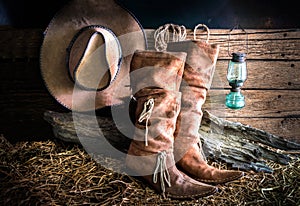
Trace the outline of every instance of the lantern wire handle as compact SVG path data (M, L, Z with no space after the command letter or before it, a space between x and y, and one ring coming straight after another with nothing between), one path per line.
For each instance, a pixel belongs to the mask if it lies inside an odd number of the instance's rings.
M194 40L196 40L196 33L198 28L201 27L205 28L207 32L207 36L206 43L208 43L210 36L210 31L208 27L204 24L199 24L195 26L194 31Z
M247 31L238 24L236 25L231 29L229 30L228 39L228 55L231 56L232 56L232 53L230 51L230 44L231 32L235 29L239 29L246 34L246 41L245 39L246 43L246 53L245 53L247 56L248 52L248 35Z

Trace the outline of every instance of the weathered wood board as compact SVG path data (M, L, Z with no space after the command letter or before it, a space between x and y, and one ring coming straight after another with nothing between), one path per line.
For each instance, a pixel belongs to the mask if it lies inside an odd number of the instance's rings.
M257 171L272 172L272 169L266 165L266 161L273 161L284 165L289 163L293 155L299 156L300 150L300 144L288 141L279 137L258 129L235 122L228 121L217 117L204 110L204 113L201 126L199 130L201 137L202 146L206 156L211 158L229 163L232 167L244 170L252 170ZM99 117L95 118L91 115L82 114L67 112L69 113L61 113L50 111L45 112L45 120L53 126L53 130L56 137L65 141L82 144L87 149L93 148L97 145L95 149L91 149L95 152L101 151L101 153L113 155L112 150L115 148L126 156L131 140L131 136L134 132L134 127L128 125L132 124L127 122L121 122L116 125L112 117ZM107 140L114 148L109 148L105 145Z
M228 47L229 34L229 30L210 30L210 31L210 43L215 43L220 45L220 51L213 80L211 89L204 107L213 114L227 119L233 121L237 121L269 132L289 139L300 143L300 71L299 62L300 58L299 54L300 48L300 29L276 30L246 30L248 34L248 50L245 49L246 39L245 33L240 30L230 32L230 47ZM246 99L246 106L241 110L232 110L225 107L225 98L230 88L226 79L228 61L230 58L228 50L242 51L247 52L247 61L248 77L242 89ZM149 48L154 50L154 30L149 28L146 32L148 39ZM196 38L204 40L208 37L206 31L197 30ZM187 39L194 39L193 32L190 28L187 32Z
M266 30L253 30L249 29L251 30L247 30L248 36L248 52L246 48L246 38L245 33L240 30L230 32L230 52L235 51L242 51L248 53L247 59L270 60L295 60L300 58L298 54L300 50L299 33L299 29L292 29L278 30L274 29ZM228 54L228 50L229 30L219 30L211 29L210 32L210 42L219 44L220 48L219 59L230 59L230 56ZM154 49L154 37L153 37L155 30L151 29L146 29L146 34L148 38L148 45L149 49ZM207 36L206 32L204 31L197 30L196 39L202 40L206 40ZM189 29L187 31L187 39L193 39L193 31Z
M210 42L220 44L220 51L212 86L204 108L220 117L250 125L296 142L300 142L300 68L299 64L300 56L300 29L274 29L248 30L249 45L247 60L248 78L243 87L243 93L246 97L246 107L238 111L225 108L224 99L229 89L226 79L226 71L229 58L228 51L228 30L211 29ZM9 138L41 138L45 136L51 136L51 127L43 119L43 113L48 110L59 111L66 111L48 92L40 75L39 60L39 54L43 38L43 29L19 29L7 27L0 27L0 73L1 77L0 98L1 117L0 122L0 133ZM245 37L241 31L233 31L230 40L231 48L238 49L243 49ZM153 29L145 29L150 50L154 48ZM206 33L198 29L197 38L206 39ZM193 38L192 30L188 30L187 38ZM98 112L104 115L109 109Z
M268 90L272 89L277 90L300 90L300 65L298 60L292 61L288 61L284 60L276 61L251 60L247 60L247 70L248 76L246 81L243 86L243 89L263 90ZM212 89L218 88L224 89L224 88L228 89L230 88L226 79L227 72L228 60L218 60L216 65L216 69L212 85Z

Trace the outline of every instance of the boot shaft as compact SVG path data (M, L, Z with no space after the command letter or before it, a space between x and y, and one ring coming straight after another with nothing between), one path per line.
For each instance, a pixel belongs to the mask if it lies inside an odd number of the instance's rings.
M134 53L131 63L130 76L132 93L134 94L140 90L146 88L160 88L173 91L178 91L181 83L186 57L186 52L167 52L149 51L139 50Z
M167 50L172 52L177 51L187 52L186 61L183 76L183 80L180 89L182 93L181 106L181 110L177 119L176 128L174 135L175 139L174 145L175 151L174 153L176 161L180 160L191 147L199 142L200 139L198 131L200 127L203 113L202 112L202 106L206 100L207 90L210 88L213 77L215 71L215 67L219 51L219 45L206 43L208 42L193 40L185 40L187 41L173 42L169 42L167 46ZM199 156L201 153L195 153L195 156Z
M168 43L167 50L171 52L176 52L180 51L188 53L187 54L183 77L184 83L190 86L204 88L208 90L210 88L213 76L215 71L215 67L219 51L219 45L215 44L210 44L202 41L192 40L188 40L186 41L176 42L172 42Z
M171 197L183 199L188 198L195 198L208 195L216 192L216 188L193 180L176 169L173 153L174 135L176 121L180 110L181 96L179 89L181 82L186 55L186 53L178 53L147 51L137 51L134 55L131 64L131 81L132 91L135 100L134 115L135 133L129 148L126 160L126 165L138 175L143 177L155 190Z
M177 118L180 110L181 96L179 89L181 83L185 61L186 53L182 52L168 52L146 51L136 51L133 56L131 64L131 84L133 97L134 101L130 105L131 114L135 128L134 136L129 149L128 154L135 157L128 158L126 159L144 158L145 162L149 162L154 163L158 153L166 152L168 156L172 153L174 140L174 134ZM136 165L135 161L131 161L127 164L132 168L136 168L137 171L140 165ZM152 172L153 164L149 164L149 166L143 168ZM172 165L174 161L168 161L168 166Z
M179 90L183 72L186 55L186 53L178 53L147 51L136 51L132 58L131 67L131 84L133 97L134 101L130 105L130 110L133 116L133 122L135 126L135 132L128 151L128 155L126 159L127 166L141 175L152 175L155 167L159 165L168 168L174 166L175 164L172 152L174 139L173 134L175 130L176 120L180 110L181 94ZM165 155L166 157L166 162L157 164L157 158Z
M136 99L135 118L135 132L133 141L136 147L139 147L140 152L145 151L145 156L148 153L157 153L161 151L168 151L173 149L173 144L174 140L173 135L175 130L176 122L180 109L181 96L181 92L172 92L167 90L161 89L144 89L137 93Z

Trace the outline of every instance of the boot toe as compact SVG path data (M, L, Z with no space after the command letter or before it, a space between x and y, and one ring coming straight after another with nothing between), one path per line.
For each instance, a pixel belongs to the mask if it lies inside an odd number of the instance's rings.
M215 173L217 174L211 176L211 178L200 178L195 177L196 180L199 181L207 183L216 184L221 184L236 180L244 176L245 175L244 172L240 171L232 170L218 170L220 171Z
M188 192L183 191L182 193L179 193L171 191L167 191L166 193L167 197L169 197L173 199L194 199L208 196L213 194L217 192L218 190L218 188L210 185L206 185L202 184L204 185L193 185L193 188L190 188L190 191Z
M193 199L208 196L213 194L217 192L218 188L214 186L210 185L197 181L182 173L180 173L179 177L181 178L175 182L173 182L172 186L166 189L166 193L168 197L175 199Z
M244 176L245 174L244 172L240 171L238 171L230 170L229 175L223 180L226 182L236 180Z

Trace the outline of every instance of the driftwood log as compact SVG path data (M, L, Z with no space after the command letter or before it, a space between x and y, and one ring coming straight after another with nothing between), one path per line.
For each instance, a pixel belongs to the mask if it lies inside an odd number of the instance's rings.
M199 131L201 135L201 140L205 155L215 161L223 161L229 164L234 168L248 171L250 170L258 172L273 172L272 168L266 163L270 161L282 164L288 164L291 158L299 158L300 150L300 144L294 143L259 129L254 128L250 126L216 117L207 111L204 111L201 127ZM48 111L44 113L44 119L52 125L53 130L55 137L67 142L80 143L84 145L88 145L88 152L95 154L95 150L99 154L108 154L111 156L113 148L116 148L123 156L114 155L113 158L123 158L127 151L131 140L132 129L129 124L124 121L116 124L112 117L95 116L90 114L66 113Z

